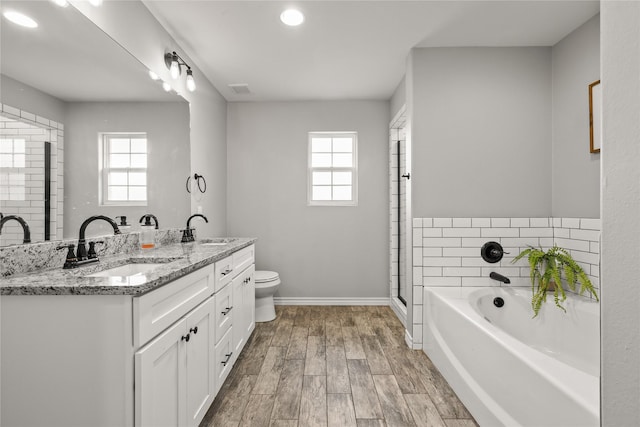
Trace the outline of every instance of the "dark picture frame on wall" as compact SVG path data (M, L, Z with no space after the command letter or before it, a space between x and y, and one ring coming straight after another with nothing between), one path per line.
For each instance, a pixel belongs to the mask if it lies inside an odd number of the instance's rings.
M590 146L590 153L600 153L602 140L601 117L601 91L600 80L597 80L589 85L589 112Z

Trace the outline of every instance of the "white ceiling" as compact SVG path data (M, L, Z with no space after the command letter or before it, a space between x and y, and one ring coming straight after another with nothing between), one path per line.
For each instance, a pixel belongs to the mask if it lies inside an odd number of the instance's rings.
M148 8L227 100L238 101L348 99L389 99L405 73L407 55L412 47L467 46L552 46L599 11L599 1L553 0L541 1L398 1L286 1L142 0ZM279 21L279 15L285 8L294 6L305 14L305 22L299 27L287 27ZM227 84L248 83L251 94L236 95Z
M18 1L1 0L0 11L13 10L26 14L37 21L39 25L37 29L27 29L11 23L4 18L0 17L0 71L5 75L65 101L184 101L179 96L162 91L160 83L150 80L146 68L135 58L73 7L60 8L49 1Z

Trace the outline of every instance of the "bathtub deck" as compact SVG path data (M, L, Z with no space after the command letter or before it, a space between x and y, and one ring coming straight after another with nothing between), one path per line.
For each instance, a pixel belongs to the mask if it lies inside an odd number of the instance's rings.
M473 427L477 424L423 351L409 349L405 344L403 327L389 307L301 306L277 306L277 320L256 324L256 329L204 419L200 427L275 426L416 426Z

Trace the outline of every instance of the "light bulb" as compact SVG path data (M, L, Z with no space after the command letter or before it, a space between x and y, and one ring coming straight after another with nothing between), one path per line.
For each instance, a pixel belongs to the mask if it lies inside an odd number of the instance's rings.
M191 92L195 91L196 87L195 81L192 74L192 70L189 68L186 73L187 73L186 82L187 89Z
M154 81L159 79L159 77L154 71L150 70L148 71L150 72L148 72L151 79L154 80Z
M169 92L171 90L171 86L167 82L163 82L162 85L163 89L167 92Z
M280 16L280 18L283 23L289 26L298 26L304 22L304 15L299 11L295 9L286 9Z
M180 66L178 62L178 59L176 54L172 55L172 59L170 67L170 74L171 76L174 80L178 78L180 74Z
M13 11L5 11L4 14L5 18L14 23L21 26L29 28L37 28L38 26L37 22L31 18L21 13Z

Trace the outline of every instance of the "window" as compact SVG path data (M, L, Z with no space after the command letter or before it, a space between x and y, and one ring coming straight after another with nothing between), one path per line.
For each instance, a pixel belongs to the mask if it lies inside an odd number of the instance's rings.
M0 140L0 200L24 201L26 192L26 181L25 177L26 157L25 139L4 138Z
M123 205L146 206L147 198L147 140L146 133L106 133L101 135L102 151L101 198L102 205Z
M309 137L309 152L308 167L309 172L308 205L353 206L357 205L357 134L353 132L310 132Z

